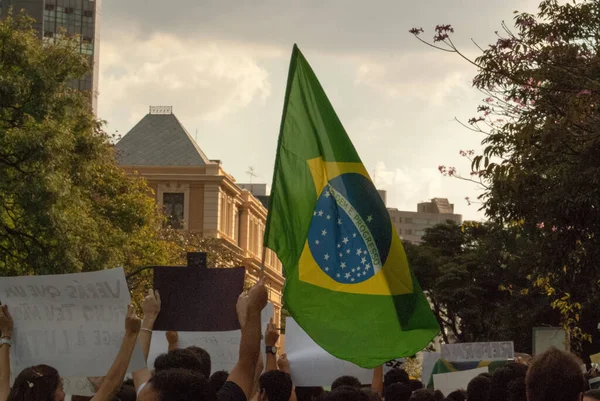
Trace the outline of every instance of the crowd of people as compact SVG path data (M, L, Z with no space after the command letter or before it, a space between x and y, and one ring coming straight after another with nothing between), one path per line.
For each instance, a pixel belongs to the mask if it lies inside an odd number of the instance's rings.
M96 391L93 397L71 397L76 401L344 401L600 401L600 390L590 390L580 361L574 355L553 348L532 360L510 362L491 373L482 374L471 381L465 391L458 389L448 394L424 388L420 381L411 379L404 370L395 368L384 374L383 366L374 370L372 383L366 387L355 377L343 376L333 381L329 392L320 387L294 387L290 372L290 364L285 354L277 355L276 345L280 334L271 319L264 333L265 349L261 353L261 311L266 306L268 295L263 278L252 289L240 296L237 305L237 313L242 333L237 364L230 372L220 371L212 372L211 357L204 349L197 347L180 348L177 332L167 332L168 351L155 359L153 370L146 368L133 373L133 379L124 381L135 344L139 341L146 359L149 353L154 323L160 312L161 306L159 292L149 291L142 305L144 320L139 319L132 305L128 309L125 321L125 334L119 352L105 377L89 379ZM0 309L0 401L64 401L66 396L62 384L60 373L50 366L40 365L28 368L19 373L11 387L10 382L10 347L12 343L13 322L8 308L3 305Z

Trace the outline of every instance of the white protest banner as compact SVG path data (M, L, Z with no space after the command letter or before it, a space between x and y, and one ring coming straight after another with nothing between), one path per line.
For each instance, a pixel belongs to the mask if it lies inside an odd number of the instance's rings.
M125 316L130 299L123 268L95 272L61 275L39 276L5 277L0 278L0 302L7 305L14 320L13 347L11 347L11 370L17 374L24 368L40 364L47 364L57 369L62 376L86 377L106 375L120 348L125 329ZM141 349L136 346L128 371L135 371L145 366Z
M364 369L352 363L338 359L328 353L315 343L293 319L288 317L286 320L286 351L290 365L291 374L293 383L298 387L309 386L330 386L335 379L344 375L349 375L357 378L364 384L372 383L373 371L369 369Z
M179 344L179 348L185 348L189 346L197 346L207 351L211 357L212 373L222 370L230 372L236 364L238 360L241 337L241 330L233 330L235 331L215 332L178 332ZM168 351L168 344L165 331L154 331L152 335L152 339L148 362L148 366L152 369L156 358L160 355ZM266 327L268 320L273 317L274 311L273 305L270 302L263 310L261 314L261 319L263 331ZM261 349L261 354L264 350L265 349Z
M490 342L468 343L444 344L441 345L441 358L452 362L485 361L506 360L514 358L514 346L513 342L508 341L506 342Z
M434 367L437 362L441 357L440 353L430 352L422 352L422 369L421 380L425 387L427 386L431 378Z
M452 392L458 390L466 390L469 383L472 379L483 373L488 373L488 367L479 368L470 370L439 374L434 374L433 376L434 386L435 390L439 390L446 396Z

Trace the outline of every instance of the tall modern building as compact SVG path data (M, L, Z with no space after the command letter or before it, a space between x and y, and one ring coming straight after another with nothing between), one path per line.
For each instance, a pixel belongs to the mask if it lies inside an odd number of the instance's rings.
M23 10L35 20L34 27L38 32L40 39L46 42L54 42L66 36L79 36L79 52L87 57L93 70L87 75L71 84L73 88L90 94L90 101L95 114L97 110L98 84L99 72L99 26L101 10L101 0L0 0L0 16L5 15L11 7L15 13Z
M426 229L450 220L458 224L462 224L462 216L454 213L454 205L444 198L434 198L429 202L419 203L417 206L417 211L403 211L393 208L387 208L393 223L401 239L417 244L421 243Z

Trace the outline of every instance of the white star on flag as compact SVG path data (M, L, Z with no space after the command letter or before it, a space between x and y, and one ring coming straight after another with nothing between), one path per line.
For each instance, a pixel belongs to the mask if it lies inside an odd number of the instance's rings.
M313 213L313 216L316 216L317 214L317 213L315 210Z
M351 271L354 273L356 270L354 267Z
M345 246L349 241L347 237L346 238L345 236L342 242L344 243Z
M315 242L316 245L319 245L320 243L319 239L318 241L317 239Z
M343 256L343 254L341 253L339 253L339 257L342 258Z
M370 214L367 218L367 220L369 223L372 222L373 218Z
M323 212L324 213L321 209L318 213L319 217L323 216Z
M324 258L326 261L329 260L330 257L327 253L324 257Z
M325 197L329 198L331 195L329 191L328 191L325 193Z
M361 266L357 266L356 269L356 270L360 270L361 268Z
M325 230L326 229L322 230L322 236L326 236L327 235L327 231Z
M366 258L364 257L362 257L361 262L363 264L367 263L366 262Z
M341 244L337 244L337 247L340 248L341 248Z
M339 226L340 225L342 224L342 220L340 219L339 218L337 222Z
M356 238L357 234L355 233L353 233L353 238Z
M347 266L346 265L343 261L340 266L341 266L342 270L343 269Z
M327 267L325 267L325 271L329 271L329 268Z
M345 276L346 280L347 279L352 275L349 273L347 273Z
M351 278L351 281L354 282L355 280L355 278Z
M365 267L366 270L369 270L371 266L369 266L371 265L367 263Z
M357 251L357 255L360 256L362 254L362 250L359 248Z
M339 278L342 276L338 273L337 275L336 273L336 277Z
M349 254L350 254L351 250L349 249L347 249L346 253Z
M328 219L326 220L328 220L332 219L331 218L330 214L329 216L328 214L326 218Z

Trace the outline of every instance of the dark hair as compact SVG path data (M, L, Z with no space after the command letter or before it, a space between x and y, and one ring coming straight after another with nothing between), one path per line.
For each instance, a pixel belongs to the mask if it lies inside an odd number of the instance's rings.
M423 389L417 390L413 392L410 398L410 401L436 401L436 399L434 391L427 389ZM443 398L443 393L442 395L442 400Z
M410 378L407 372L402 369L394 368L387 372L384 377L384 382L383 395L386 399L386 389L391 385L397 383L401 383L410 386Z
M412 395L412 391L408 385L401 383L395 383L387 387L385 391L385 401L408 401Z
M203 362L192 351L185 349L176 349L168 352L157 357L154 363L155 371L158 372L171 369L185 369L197 372L203 375L206 370ZM204 376L207 380L208 377Z
M382 401L382 400L378 393L372 390L372 389L368 387L365 387L360 390L362 391L368 396L369 400L370 401Z
M513 381L525 378L527 371L527 366L519 363L509 363L495 370L492 376L488 401L506 401L510 395L508 390L510 385Z
M369 397L359 388L351 386L341 386L332 391L325 397L324 401L369 401Z
M193 353L202 361L204 366L204 371L203 373L207 379L211 376L211 372L212 366L210 354L205 350L199 347L195 346L190 346L185 349Z
M259 379L260 392L265 392L269 401L289 401L292 393L293 386L291 377L288 373L276 370L271 370L261 375Z
M509 383L508 389L508 397L507 401L527 401L526 385L525 378L526 377L522 377L514 380Z
M211 375L208 381L210 386L216 394L219 391L226 382L230 374L226 371L222 370L216 372Z
M295 387L295 390L297 401L316 401L321 400L325 395L325 390L321 387Z
M541 355L535 358L530 365L526 380L526 385L527 399L530 401L576 401L581 393L585 391L586 387L585 379L580 367L580 361L571 354L559 350L553 347Z
M584 393L584 397L588 397L600 401L600 389L591 389L593 390L589 390Z
M467 400L472 401L488 401L491 384L491 378L484 376L480 375L472 379L469 383L467 387Z
M183 369L170 369L156 372L148 382L148 385L158 393L160 401L169 401L173 400L182 401L215 401L216 395L210 388L207 380L201 373Z
M61 379L56 369L46 365L37 365L23 370L16 378L14 383L8 396L7 401L54 401L55 394L62 384Z
M451 392L447 397L445 397L451 401L465 401L467 398L466 393L462 390L458 390Z
M444 400L445 397L443 393L439 390L434 390L433 392L433 396L435 401L440 401Z
M345 386L353 387L358 388L360 389L362 386L361 382L355 377L351 376L341 376L334 381L331 386L332 391L340 387Z
M415 391L423 388L424 387L422 382L419 380L415 380L411 379L410 382L410 387L412 391Z

